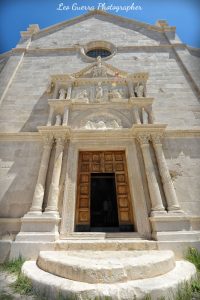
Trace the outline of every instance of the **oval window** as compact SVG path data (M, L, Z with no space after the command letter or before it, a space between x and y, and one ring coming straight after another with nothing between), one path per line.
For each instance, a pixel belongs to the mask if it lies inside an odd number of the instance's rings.
M100 48L95 48L97 49L92 49L88 51L87 51L86 55L93 58L97 58L98 56L103 57L101 58L107 57L111 55L111 52L109 50Z

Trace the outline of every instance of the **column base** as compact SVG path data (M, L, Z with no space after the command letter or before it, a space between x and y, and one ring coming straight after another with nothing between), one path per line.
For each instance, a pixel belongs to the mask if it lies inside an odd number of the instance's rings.
M47 218L49 217L58 218L60 217L59 212L56 210L45 210L45 212L43 214L44 217Z
M160 210L155 211L157 210L153 211L151 211L151 217L158 216L160 216L167 215L167 211L163 210L158 211Z
M58 216L52 216L47 216L43 214L39 215L31 213L27 213L21 220L21 229L19 233L18 233L16 237L16 241L54 241L58 239L59 237L58 227L60 222L60 217Z
M178 207L179 208L173 207L168 207L168 214L172 214L172 215L177 214L181 215L179 214L185 215L185 212Z
M171 235L175 236L174 235L175 232L190 232L191 228L191 224L190 219L188 216L184 215L170 215L168 214L164 216L158 216L150 217L150 221L152 229L152 237L157 240L162 236L162 237L167 236L169 237L171 231Z

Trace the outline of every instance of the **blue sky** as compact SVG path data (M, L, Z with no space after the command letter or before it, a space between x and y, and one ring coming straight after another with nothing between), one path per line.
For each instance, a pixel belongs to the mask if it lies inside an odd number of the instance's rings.
M123 11L112 11L112 13L152 24L154 24L159 19L166 19L170 25L177 27L177 33L184 43L194 47L200 47L200 0L0 0L0 53L7 51L16 46L20 38L20 31L26 30L29 24L39 24L41 29L54 24L88 12L85 10L71 10L73 3L77 3L78 6L96 6L100 3L105 3L107 7L112 4L115 5L131 5L133 2L135 6L141 6L143 10L125 12ZM57 10L60 3L62 3L70 8L69 10Z

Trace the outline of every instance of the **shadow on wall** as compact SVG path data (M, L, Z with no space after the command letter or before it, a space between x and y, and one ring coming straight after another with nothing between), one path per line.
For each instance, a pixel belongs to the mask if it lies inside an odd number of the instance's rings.
M45 92L38 100L36 104L34 106L29 117L21 129L21 132L33 132L37 131L37 127L46 125L48 117L49 110L48 101L48 94Z

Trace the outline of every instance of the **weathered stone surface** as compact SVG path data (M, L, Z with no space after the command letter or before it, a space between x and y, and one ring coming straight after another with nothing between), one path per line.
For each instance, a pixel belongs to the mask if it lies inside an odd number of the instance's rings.
M174 256L173 252L169 251L116 251L49 251L41 251L37 260L37 264L39 268L49 273L62 277L76 281L91 283L109 283L124 282L132 280L141 279L162 275L173 269L175 265Z
M155 300L159 297L165 296L172 299L173 294L181 284L185 282L185 280L190 280L196 273L195 267L191 263L183 261L178 261L175 268L171 271L165 274L151 278L128 281L128 282L113 284L90 284L82 282L70 280L53 275L44 271L37 267L36 263L33 261L27 261L23 266L22 270L25 275L30 278L36 290L51 300L56 299L59 293L66 297L75 297L83 300L90 299L94 299L98 297L105 299L109 297L114 300L132 300L135 296L139 300L150 294L153 300Z

